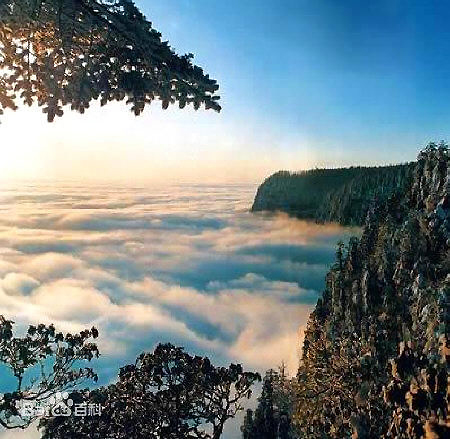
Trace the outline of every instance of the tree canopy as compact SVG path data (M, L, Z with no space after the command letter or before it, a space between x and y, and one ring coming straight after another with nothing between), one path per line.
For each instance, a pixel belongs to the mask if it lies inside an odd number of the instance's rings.
M218 439L222 436L225 423L243 409L242 401L251 397L253 384L262 379L258 373L244 371L240 364L231 364L227 367L215 367L207 357L193 356L170 344L159 344L152 353L142 353L134 363L121 368L116 382L106 387L79 390L79 386L87 379L98 380L93 368L79 367L100 355L97 346L90 340L98 337L98 330L94 328L75 334L57 332L53 325L31 325L23 336L16 336L13 323L0 315L0 366L5 366L13 374L14 384L2 383L2 392L6 386L10 388L6 393L0 394L0 427L10 429L25 428L38 419L43 437L55 439L71 437L86 438L177 438ZM100 407L95 416L77 414L77 406ZM68 412L63 415L55 414L54 410L60 403L61 396Z
M109 386L90 391L88 390L75 392L70 395L71 400L102 405L101 416L75 417L77 416L42 418L40 425L43 430L43 439L53 439L73 437L80 438L132 438L136 439L161 438L219 439L222 435L225 422L242 410L241 401L251 397L251 386L260 379L259 374L244 371L241 365L232 364L227 367L214 367L208 358L190 355L181 348L168 344L161 344L151 353L144 353L139 356L135 363L121 368L117 382Z
M53 325L30 325L24 336L16 336L14 332L14 323L0 315L0 366L5 366L13 375L15 384L11 391L0 394L0 426L8 429L17 428L25 428L37 418L33 415L25 416L20 412L20 404L27 402L37 405L42 404L47 404L55 394L73 388L88 379L97 380L97 376L91 367L79 368L82 363L90 361L99 356L98 348L91 340L97 338L98 332L96 328L75 334L57 332Z
M177 102L181 109L190 104L196 109L203 105L207 109L220 110L217 82L204 73L202 69L192 63L193 54L177 55L134 4L131 0L0 0L0 115L7 108L16 109L17 98L29 107L36 102L43 110L50 122L57 116L63 116L63 106L70 105L71 109L84 113L92 100L99 99L102 105L114 100L121 101L125 99L137 116L154 100L160 100L164 109Z
M396 194L402 194L409 183L411 179L414 166L411 162L406 164L372 167L357 167L326 169L313 169L296 173L285 171L280 171L267 178L259 187L252 207L253 211L267 210L271 211L280 210L301 218L330 222L338 222L343 225L363 225L370 207L375 200L381 201L386 200Z
M295 403L295 390L296 392L295 379L287 377L284 362L277 370L268 370L265 375L261 394L258 400L258 404L255 410L248 409L241 429L243 439L289 439L297 437L296 433L291 422Z

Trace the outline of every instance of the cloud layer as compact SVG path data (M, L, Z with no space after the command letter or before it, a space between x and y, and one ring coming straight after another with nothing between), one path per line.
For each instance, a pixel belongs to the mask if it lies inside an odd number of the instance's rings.
M248 210L255 188L250 186L176 186L168 188L30 185L17 188L4 188L0 193L0 313L22 324L42 322L53 323L62 330L75 332L95 324L99 329L102 357L96 366L103 384L113 380L119 366L132 361L143 350L151 350L159 341L179 344L196 353L209 355L216 363L239 362L262 371L285 361L292 373L296 369L303 328L321 287L326 270L333 258L334 242L351 232L334 225L320 226L280 216L251 215Z

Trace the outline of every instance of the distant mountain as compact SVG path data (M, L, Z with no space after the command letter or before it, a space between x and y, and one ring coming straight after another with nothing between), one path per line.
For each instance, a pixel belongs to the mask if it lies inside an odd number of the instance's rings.
M357 167L330 169L317 169L295 173L280 171L267 178L258 189L252 208L252 212L261 211L282 211L301 218L312 219L319 221L334 221L346 225L362 225L365 219L370 206L374 200L384 200L396 193L402 193L408 185L412 177L413 163L379 167Z

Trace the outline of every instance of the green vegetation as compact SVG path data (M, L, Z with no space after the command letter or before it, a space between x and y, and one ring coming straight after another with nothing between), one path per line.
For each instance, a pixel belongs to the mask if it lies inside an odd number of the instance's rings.
M409 184L413 168L412 164L378 167L358 167L331 169L317 169L295 173L284 171L277 172L265 180L258 190L251 211L282 211L301 218L314 219L318 221L334 221L346 225L363 225L368 210L373 200L385 200L395 193L401 194Z
M287 376L284 365L277 370L268 370L265 376L261 395L258 399L258 405L255 411L248 409L241 430L244 439L286 439L293 438L294 430L291 420L292 418L295 399L295 394L293 390L295 384L295 380Z
M16 110L17 99L30 106L37 102L51 123L56 116L63 116L63 106L70 105L72 109L84 113L91 101L99 99L102 105L114 100L121 101L125 99L136 115L141 114L145 107L157 98L165 109L176 101L181 109L191 103L196 110L202 105L220 112L217 83L191 62L193 54L178 56L130 0L0 0L0 114L7 108Z
M98 380L92 368L79 368L80 363L89 362L100 355L96 345L90 341L98 337L96 328L83 331L78 334L64 334L56 331L54 326L41 324L29 327L25 335L20 337L14 334L14 323L0 316L0 365L5 366L13 374L15 385L11 392L0 394L0 426L9 429L26 427L36 420L36 416L20 416L19 405L24 402L40 404L47 404L57 392L61 392L79 385L88 379Z
M219 439L222 435L225 423L242 410L241 401L250 398L252 385L261 378L258 374L244 371L240 365L232 364L228 367L214 367L208 358L189 355L181 349L166 343L157 347L153 353L145 353L139 356L135 364L121 368L117 383L92 391L73 392L70 396L72 400L102 405L101 416L76 417L78 416L42 418L40 425L44 432L43 439L90 438L131 438L135 439L160 438L178 438Z

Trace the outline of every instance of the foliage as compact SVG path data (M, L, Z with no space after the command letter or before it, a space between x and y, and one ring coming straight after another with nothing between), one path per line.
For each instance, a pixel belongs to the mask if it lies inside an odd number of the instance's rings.
M258 400L258 405L255 411L247 410L241 430L244 439L287 439L295 437L293 427L291 422L294 405L294 385L291 379L286 375L285 366L282 364L278 370L268 370L265 376L261 395Z
M165 110L171 104L178 102L180 109L191 103L196 110L202 105L220 112L217 83L191 62L193 54L178 56L138 9L131 0L0 0L0 115L5 108L16 109L16 97L29 106L37 102L51 123L56 116L63 116L63 106L70 105L72 109L83 113L93 99L100 99L101 106L113 100L120 101L125 99L136 115L141 114L147 104L158 98Z
M18 410L18 405L23 402L44 403L49 400L55 393L70 389L88 379L98 380L92 368L76 368L79 362L91 360L98 357L99 353L96 345L88 341L99 336L95 328L83 331L78 334L64 334L56 331L53 325L47 326L43 324L36 326L29 326L26 335L19 337L14 336L14 323L0 316L0 363L10 370L15 379L16 385L13 391L0 395L0 425L6 428L24 428L36 419L32 416L23 418Z
M359 437L364 437L361 432L366 430L368 422L373 425L372 432L375 438L375 429L381 426L379 420L384 408L381 399L372 395L377 395L377 388L371 384L382 375L382 369L374 359L369 343L362 341L359 337L350 335L330 341L319 327L314 327L314 317L311 317L308 327L307 335L309 342L308 349L305 353L298 371L297 397L294 420L301 437L322 438L320 437L336 438L349 437L352 430L358 431Z
M378 167L356 167L333 169L317 169L295 173L280 171L267 178L258 189L252 210L256 211L267 210L271 211L278 210L303 218L309 218L321 221L333 221L348 225L363 225L368 211L374 200L384 201L396 193L402 193L410 181L413 168L412 164L401 165Z
M228 367L214 367L207 358L190 355L179 348L169 344L157 345L155 352L141 354L134 364L120 368L118 383L92 391L75 392L70 397L75 401L80 400L92 403L100 403L103 407L101 416L79 418L75 417L42 419L41 426L44 430L43 438L55 439L71 437L82 438L104 438L108 437L121 438L208 438L217 439L221 437L225 423L242 409L241 400L250 398L252 385L261 378L257 373L244 372L241 366L232 364Z

